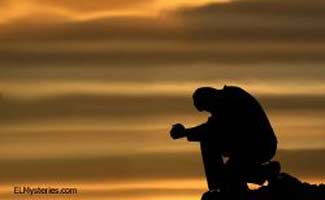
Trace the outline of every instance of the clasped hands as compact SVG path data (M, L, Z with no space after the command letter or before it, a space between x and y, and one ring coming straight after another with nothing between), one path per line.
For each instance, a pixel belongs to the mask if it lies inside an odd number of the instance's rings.
M170 132L170 136L174 139L178 139L186 136L186 128L184 127L185 126L179 123L176 124L174 124L171 129Z

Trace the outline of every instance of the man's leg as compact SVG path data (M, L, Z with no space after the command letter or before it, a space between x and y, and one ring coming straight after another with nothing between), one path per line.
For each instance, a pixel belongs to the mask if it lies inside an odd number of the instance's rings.
M201 151L203 162L209 190L216 190L221 189L222 186L223 188L224 180L224 165L221 153L219 152L214 148L206 142L203 141L200 143L201 147Z
M244 177L245 177L246 172L249 171L252 165L251 164L248 160L239 159L237 158L230 158L225 165L225 186L227 191L231 196L228 198L235 199L245 199L248 189L247 183Z

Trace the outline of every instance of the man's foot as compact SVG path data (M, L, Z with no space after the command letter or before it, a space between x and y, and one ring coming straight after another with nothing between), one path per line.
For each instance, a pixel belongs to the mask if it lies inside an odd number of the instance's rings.
M241 200L246 199L247 195L249 190L246 184L242 183L242 185L241 186L231 187L229 184L229 187L221 187L217 189L210 190L206 192L202 195L201 200L233 200L233 199L237 200Z
M281 170L281 166L279 162L277 161L270 161L260 166L253 175L248 178L248 182L253 183L255 183L261 185L266 181L270 182L269 183L269 184L279 175Z
M213 189L215 190L211 190L206 192L202 195L201 200L221 200L226 199L225 194L222 190L221 192L221 189Z

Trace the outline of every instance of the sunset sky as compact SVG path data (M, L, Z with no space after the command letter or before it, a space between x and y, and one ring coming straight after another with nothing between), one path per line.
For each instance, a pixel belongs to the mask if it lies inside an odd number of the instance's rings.
M12 195L13 187L19 185L67 186L78 187L81 192L75 199L90 200L122 200L147 199L164 200L199 199L206 186L198 144L171 140L168 133L171 125L179 121L189 126L204 122L209 114L196 112L191 101L192 91L201 86L210 86L221 88L225 85L238 85L255 95L265 108L279 140L278 159L282 162L283 170L306 181L316 183L325 182L325 34L325 1L279 0L120 0L0 0L0 199L29 199ZM44 196L38 199L50 198Z

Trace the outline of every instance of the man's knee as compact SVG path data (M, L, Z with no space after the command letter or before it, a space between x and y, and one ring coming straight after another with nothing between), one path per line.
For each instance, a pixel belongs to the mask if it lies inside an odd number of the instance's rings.
M259 166L257 169L253 170L252 169L252 173L248 174L246 178L246 181L251 183L262 184L266 181L271 182L279 175L281 170L281 166L279 162L277 161L270 161Z

